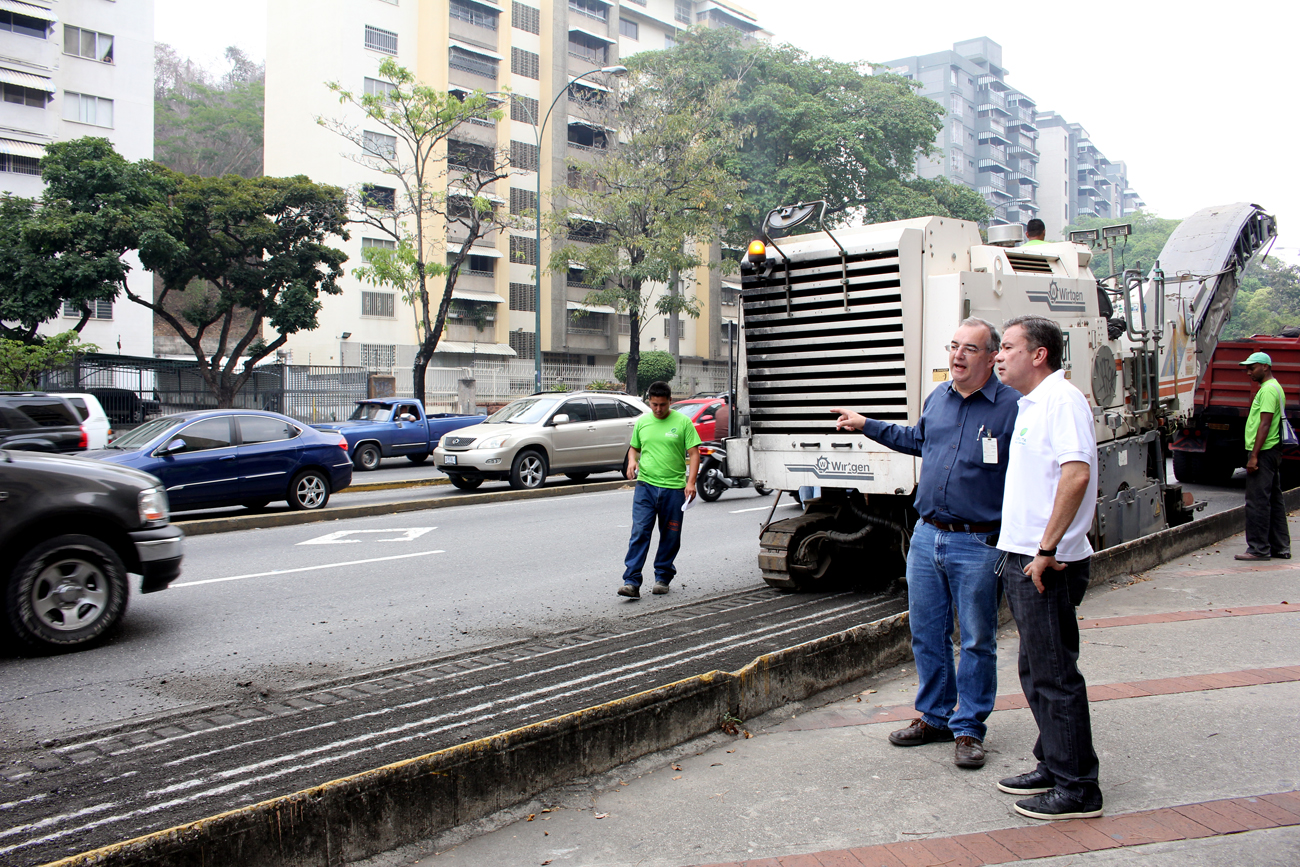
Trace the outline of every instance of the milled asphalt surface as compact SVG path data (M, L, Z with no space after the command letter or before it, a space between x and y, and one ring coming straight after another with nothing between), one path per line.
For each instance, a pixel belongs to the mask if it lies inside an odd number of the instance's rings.
M521 807L401 852L370 860L372 865L572 865L578 867L681 867L688 865L957 865L1032 860L1045 865L1291 865L1300 864L1300 619L1300 559L1256 564L1233 561L1245 545L1241 534L1137 576L1126 576L1090 590L1079 611L1085 627L1081 664L1092 692L1091 710L1107 819L1044 824L1013 813L1014 797L995 790L997 779L1033 768L1034 721L1023 703L1016 672L1017 635L1010 624L999 635L999 708L989 720L988 765L975 772L954 767L951 743L896 749L885 736L910 721L916 674L911 664L743 723L752 738L717 734L550 792ZM1300 519L1291 518L1291 535L1300 542Z

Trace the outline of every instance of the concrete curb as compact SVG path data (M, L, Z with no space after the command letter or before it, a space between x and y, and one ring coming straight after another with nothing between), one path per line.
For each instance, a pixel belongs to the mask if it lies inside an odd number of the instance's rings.
M233 517L191 520L176 523L188 537L254 529L292 526L337 520L506 501L556 497L598 491L615 490L632 484L625 479L528 490L512 490L462 494L454 497L428 498L351 506L328 507L320 511L289 512L255 515L238 515Z
M331 782L324 785L54 862L47 867L176 867L236 863L257 867L327 867L387 852L524 801L553 786L603 771L716 730L725 717L746 719L886 668L906 658L911 647L906 612L758 658L734 674L716 671L497 735ZM1243 530L1243 506L1101 552L1093 559L1092 582L1145 570ZM1300 507L1300 489L1286 493L1287 509ZM606 490L621 483L581 487ZM517 493L529 496L547 495L543 490Z
M398 480L355 483L351 484L341 493L367 492L442 485L451 484L447 477L435 478Z

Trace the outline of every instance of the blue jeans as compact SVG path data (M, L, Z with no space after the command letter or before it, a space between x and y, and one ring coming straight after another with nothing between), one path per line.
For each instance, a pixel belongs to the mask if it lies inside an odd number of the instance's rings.
M1056 788L1088 804L1101 804L1102 797L1098 782L1099 762L1093 746L1086 683L1077 663L1081 647L1076 608L1081 603L1089 583L1090 559L1069 563L1064 571L1047 570L1043 576L1044 590L1041 594L1023 570L1033 557L1008 553L1001 575L1020 637L1019 674L1023 691L1040 733L1033 749L1039 771L1054 780Z
M983 740L986 733L985 721L994 707L997 685L996 637L999 599L999 580L994 569L1001 552L987 544L992 535L942 531L922 521L916 523L907 558L907 578L912 646L919 682L915 706L928 725ZM955 665L952 638L955 610L961 636L960 663Z
M624 583L638 586L642 584L642 569L648 553L652 532L657 522L660 538L654 564L656 582L669 583L676 574L674 561L681 545L682 507L685 501L685 489L662 488L643 482L637 482L634 495L631 536L625 562Z

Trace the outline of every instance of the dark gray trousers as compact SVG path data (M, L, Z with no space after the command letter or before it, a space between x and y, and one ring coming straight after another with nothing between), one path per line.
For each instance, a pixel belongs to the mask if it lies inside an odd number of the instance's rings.
M1258 469L1253 473L1247 473L1245 492L1245 531L1248 553L1264 557L1290 555L1290 542L1286 511L1283 500L1281 476L1282 450L1281 445L1259 452Z

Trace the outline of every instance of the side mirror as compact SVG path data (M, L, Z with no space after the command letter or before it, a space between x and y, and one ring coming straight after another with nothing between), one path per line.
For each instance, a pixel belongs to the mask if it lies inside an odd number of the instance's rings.
M568 414L561 413L552 417L551 421L553 425L569 424L570 418Z
M186 446L186 442L178 437L169 442L163 447L156 452L160 456L167 456L184 450Z

